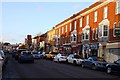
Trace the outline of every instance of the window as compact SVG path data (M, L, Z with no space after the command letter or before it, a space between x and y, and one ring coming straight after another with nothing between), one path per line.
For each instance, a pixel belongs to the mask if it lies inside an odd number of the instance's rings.
M62 35L64 32L64 27L62 27Z
M86 18L86 25L90 24L89 23L89 14Z
M120 29L120 22L119 20L118 26Z
M89 36L86 32L85 36L86 34L86 39L89 39Z
M72 29L72 23L70 23L70 32Z
M82 27L82 17L80 20L80 27Z
M120 0L117 0L116 3L116 14L119 14L120 12Z
M76 36L77 35L73 34L73 41L76 41Z
M108 36L108 26L106 25L104 25L103 30L104 28L103 33L104 31L103 36Z
M66 24L66 33L67 31L68 26Z
M94 28L92 31L92 40L94 40Z
M84 41L84 33L82 33L82 38Z
M115 21L113 28L113 37L115 37L115 33L116 23Z
M107 18L108 11L108 7L104 7L104 19Z
M95 37L97 40L98 34L98 28L96 28L96 33Z
M60 35L60 27L59 29L59 37Z
M99 37L107 37L108 35L109 29L108 25L100 25L99 28Z
M56 30L56 35L58 35L58 30Z
M76 20L74 23L74 30L76 30Z
M98 11L94 12L94 22L97 22L97 12Z
M104 25L100 25L99 28L99 35L97 36L102 37L102 32L103 34L102 26Z

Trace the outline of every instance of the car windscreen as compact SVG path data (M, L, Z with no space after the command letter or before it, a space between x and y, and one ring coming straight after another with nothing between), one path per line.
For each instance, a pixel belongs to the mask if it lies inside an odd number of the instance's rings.
M80 58L80 56L78 55L74 55L74 58Z
M32 54L39 54L36 52L32 52Z

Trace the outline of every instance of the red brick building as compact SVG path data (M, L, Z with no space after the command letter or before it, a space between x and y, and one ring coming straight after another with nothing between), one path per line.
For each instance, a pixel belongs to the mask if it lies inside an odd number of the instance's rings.
M76 52L82 56L85 57L92 56L96 56L101 57L107 60L108 61L112 62L117 59L120 58L120 0L112 0L110 1L106 0L103 2L97 2L85 9L76 14L75 14L67 19L56 25L55 30L55 34L57 35L56 40L56 45L58 48L62 47L71 52L72 51L73 53Z

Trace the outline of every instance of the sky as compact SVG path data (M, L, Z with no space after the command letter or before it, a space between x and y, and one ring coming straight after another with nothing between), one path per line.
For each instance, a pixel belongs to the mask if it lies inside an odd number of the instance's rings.
M86 1L74 0L69 1L67 0L60 0L56 1L52 0L33 0L35 1L29 0L16 0L18 1L12 0L2 0L0 3L0 41L5 42L15 43L19 43L24 42L25 39L28 34L33 36L33 37L39 33L44 33L49 30L53 28L52 27L56 25L64 20L68 18L74 14L88 7L92 4L96 2L95 1L85 0Z

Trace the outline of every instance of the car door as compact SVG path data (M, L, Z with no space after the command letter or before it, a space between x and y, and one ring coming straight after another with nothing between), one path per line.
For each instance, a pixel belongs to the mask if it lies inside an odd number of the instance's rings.
M112 70L119 71L120 73L120 59L114 62L115 64L112 68L114 69Z
M88 58L87 63L86 61L86 66L89 67L91 67L93 59L92 58Z

